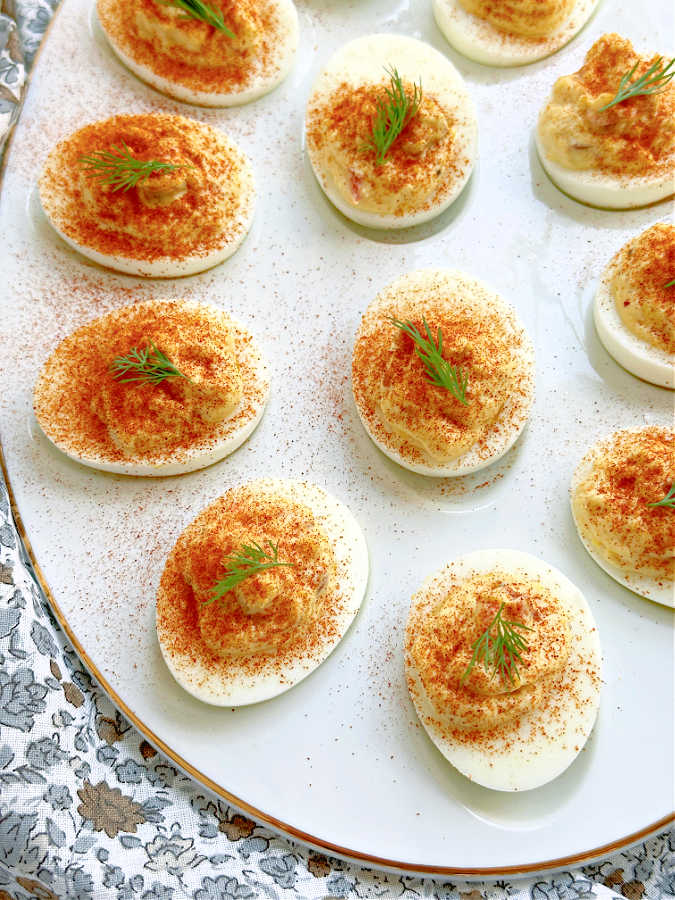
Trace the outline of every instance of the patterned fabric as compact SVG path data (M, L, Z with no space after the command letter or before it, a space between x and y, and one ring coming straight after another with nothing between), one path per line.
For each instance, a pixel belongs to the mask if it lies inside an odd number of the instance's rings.
M675 896L675 831L660 836L632 851L574 873L522 883L464 884L400 877L360 869L291 844L216 800L164 759L124 720L82 666L54 620L29 567L11 520L6 490L0 480L0 900L107 898L111 900L247 900L251 898L434 898L438 900L494 900L515 895L533 900L589 900L593 895L621 893L630 900L659 899Z
M658 900L675 897L675 829L636 848L578 872L520 882L460 883L409 878L361 869L307 850L277 836L218 801L169 763L124 720L83 667L50 613L13 526L5 485L0 477L0 900L89 900L94 897L109 900L248 900L254 898L325 900L331 898L431 898L438 900L494 900L515 896L522 900L584 900L597 896ZM0 0L0 146L17 116L26 72L58 0Z

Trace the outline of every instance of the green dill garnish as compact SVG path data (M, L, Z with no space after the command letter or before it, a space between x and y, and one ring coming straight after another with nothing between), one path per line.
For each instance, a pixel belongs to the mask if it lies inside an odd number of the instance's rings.
M246 578L268 569L280 566L294 566L294 563L279 561L278 556L278 545L269 540L267 542L271 552L267 552L259 543L243 544L237 553L224 558L225 570L224 576L213 586L213 594L209 599L202 601L203 605L208 605L221 598Z
M661 500L656 502L647 504L650 507L662 507L675 509L675 481L667 493Z
M79 162L84 166L87 175L113 187L113 192L120 190L127 191L143 182L153 173L162 171L169 172L184 168L192 168L189 166L172 164L155 160L139 160L134 157L126 143L122 141L122 147L113 145L112 150L96 151L91 154L79 158Z
M190 18L202 21L225 34L230 38L234 38L235 34L225 25L222 10L216 9L201 0L157 0L161 5L174 7L184 11L186 15L182 18Z
M116 357L109 366L114 378L122 383L133 382L140 382L155 385L168 378L180 377L190 381L168 358L152 341L144 350L133 348L126 357Z
M506 603L502 602L495 616L485 631L472 645L473 655L460 680L462 684L470 674L477 662L481 662L492 679L499 674L504 684L507 680L513 685L519 674L517 663L521 661L521 652L529 647L523 636L518 633L517 629L532 631L533 629L519 622L503 620L502 612ZM491 635L494 628L495 634Z
M442 356L443 348L443 340L441 328L437 330L437 343L435 343L429 326L425 318L422 319L426 333L426 339L410 320L404 322L393 317L389 317L390 322L409 336L415 344L415 352L425 367L427 380L434 384L447 390L463 405L468 405L466 394L468 379L461 369L453 366Z
M381 165L391 147L409 121L418 113L423 96L421 83L413 86L413 96L409 97L405 90L402 80L396 68L385 68L390 77L390 83L385 90L387 99L378 99L376 115L372 128L371 139L363 144L362 151L366 152L370 151L376 153L376 165Z
M675 75L675 70L669 71L675 64L675 56L666 66L662 66L663 59L660 55L657 59L641 77L632 82L630 80L636 72L639 65L639 61L622 77L615 97L608 103L598 110L603 111L632 97L657 93L661 93Z

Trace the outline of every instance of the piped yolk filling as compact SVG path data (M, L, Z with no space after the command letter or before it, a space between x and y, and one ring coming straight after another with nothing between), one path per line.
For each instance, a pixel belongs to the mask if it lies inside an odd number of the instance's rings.
M571 641L568 617L558 598L541 583L510 579L497 571L471 576L455 586L450 593L435 598L428 614L420 624L411 646L412 660L428 697L441 721L454 729L481 731L509 726L532 709L540 708L559 687L570 652ZM520 650L521 658L507 656L510 674L505 675L479 657L471 664L477 642L485 633L501 607L503 621L527 626L519 631L528 646ZM498 633L493 629L490 634L493 648Z
M675 279L675 229L672 225L660 223L645 231L621 250L617 257L609 287L618 314L627 329L641 340L667 353L675 354L675 285L666 286Z
M619 176L638 176L664 170L675 152L675 87L671 81L660 91L627 99L607 109L602 109L615 98L623 77L636 65L631 82L640 78L657 59L642 57L635 53L630 42L615 34L606 34L596 41L588 52L583 66L577 73L557 79L551 97L539 118L539 136L548 159L570 170L581 171L596 171Z
M373 344L370 367L376 411L386 429L422 452L428 463L442 465L458 458L487 437L498 421L509 398L517 388L521 372L518 355L520 339L501 317L481 304L450 299L444 304L429 304L422 315L419 308L403 304L396 314L398 318L410 321L425 336L425 320L437 345L439 328L442 335L443 358L467 379L466 404L462 404L449 390L432 382L411 338L385 319Z
M178 565L183 578L192 590L200 635L207 648L218 657L237 658L281 653L292 641L311 630L321 616L324 602L335 592L336 563L329 539L310 511L300 504L260 497L251 507L232 510L226 520L214 519L184 539L179 551ZM277 561L290 564L267 569L244 579L218 599L211 602L215 586L228 574L228 559L241 552L242 547L255 541L269 553L272 546L277 547Z
M666 497L675 479L675 437L666 429L647 429L640 432L620 432L594 454L592 465L576 486L572 500L577 521L584 536L602 557L628 574L636 574L670 580L675 579L675 516L671 508L650 506Z
M555 32L569 16L575 6L575 0L460 0L461 5L470 13L488 22L500 31L528 38L544 38Z
M382 161L378 162L376 152L369 147L379 102L386 104L385 83L364 85L356 88L344 83L312 110L308 122L308 136L321 160L320 168L328 177L333 187L347 204L362 211L385 215L403 216L424 209L446 186L456 170L456 151L453 138L454 127L451 115L432 96L424 95L418 112L410 118ZM407 96L413 97L414 87L413 83L403 83Z

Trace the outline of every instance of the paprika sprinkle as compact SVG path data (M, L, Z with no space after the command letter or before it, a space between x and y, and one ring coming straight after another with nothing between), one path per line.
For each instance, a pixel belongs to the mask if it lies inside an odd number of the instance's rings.
M162 92L181 100L206 106L223 107L246 103L272 90L286 77L293 63L298 42L298 19L294 4L286 0L208 0L206 17L186 14L184 7L169 0L98 0L97 7L99 20L113 50L136 75Z
M246 156L220 130L180 116L159 114L120 115L85 126L59 143L49 155L39 181L40 199L50 222L68 244L100 264L130 273L159 277L171 277L201 271L219 263L235 252L245 237L252 220L255 195L252 171ZM130 172L136 177L123 183L113 180Z
M239 446L257 425L267 401L269 382L266 367L249 332L218 308L187 301L152 301L120 308L81 327L59 344L42 368L34 389L34 410L42 431L59 449L79 462L104 470L139 475L165 475L191 471L221 459Z

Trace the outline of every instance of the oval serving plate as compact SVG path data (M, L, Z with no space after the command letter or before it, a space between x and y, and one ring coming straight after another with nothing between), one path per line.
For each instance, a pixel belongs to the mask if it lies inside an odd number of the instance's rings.
M575 461L595 438L614 427L670 422L672 395L625 374L604 352L595 334L589 309L594 283L619 245L668 213L665 205L620 214L588 209L560 194L545 177L531 148L531 128L556 76L578 69L587 46L604 31L624 32L643 50L652 49L671 21L666 2L636 9L605 4L586 30L561 52L542 63L507 73L471 63L449 49L434 25L427 5L299 3L303 39L294 71L274 94L238 110L212 111L177 104L139 83L116 59L101 37L89 0L65 0L38 63L4 173L0 219L2 235L2 441L12 491L57 614L86 663L130 720L177 764L224 798L296 839L350 859L409 872L487 874L542 870L596 857L638 839L671 819L672 757L671 615L667 610L633 595L604 575L577 542L566 499ZM408 697L403 670L403 633L410 596L423 578L460 553L505 544L536 555L562 570L587 596L600 630L605 678L599 721L586 748L566 773L541 789L507 797L471 784L445 762L421 729ZM366 532L373 567L367 599L345 640L318 670L281 698L234 711L205 706L178 688L163 663L154 632L155 594L165 559L181 529L226 487L261 476L302 478L316 482L348 505ZM61 338L88 319L133 300L176 296L219 303L250 328L271 364L274 394L257 433L230 458L199 473L149 481L87 471L50 448L31 417L31 387L41 362ZM486 281L514 304L535 342L538 365L537 400L525 434L498 469L485 469L484 479L430 480L404 472L384 457L365 435L353 406L348 378L352 342L363 310L381 288L408 269L451 265ZM252 157L261 195L255 223L242 249L218 269L177 282L154 283L101 270L70 251L49 229L34 193L39 168L56 140L94 118L153 109L179 111L223 128ZM334 49L358 34L385 30L421 37L449 56L464 76L478 109L481 162L460 201L437 222L400 235L376 234L349 224L323 197L300 145L304 105L314 78ZM647 733L650 759L634 780Z

